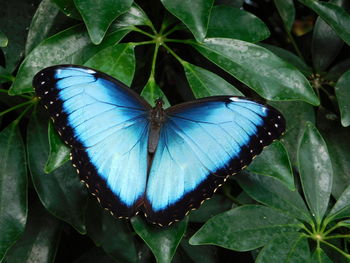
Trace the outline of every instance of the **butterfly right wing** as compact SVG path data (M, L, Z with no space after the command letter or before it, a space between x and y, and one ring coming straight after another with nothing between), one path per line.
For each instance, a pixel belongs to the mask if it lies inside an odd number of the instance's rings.
M147 178L147 146L149 131L149 123L147 117L147 113L150 107L142 98L118 81L104 74L88 68L69 65L62 65L47 68L41 71L35 76L33 83L36 93L48 110L61 137L72 149L72 161L82 179L88 187L90 192L96 196L101 205L117 217L129 217L135 214L137 206L142 202L142 198L145 190Z

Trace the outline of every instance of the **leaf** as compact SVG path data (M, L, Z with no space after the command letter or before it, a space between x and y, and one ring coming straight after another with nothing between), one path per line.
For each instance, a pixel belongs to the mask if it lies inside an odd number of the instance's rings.
M289 217L273 209L264 206L256 205L243 205L218 215L217 215L206 222L190 239L190 244L195 245L199 245L208 244L220 246L229 249L239 251L248 251L260 247L264 245L277 235L285 232L298 231L300 228L300 223L295 219Z
M298 157L299 171L304 194L305 194L305 198L312 213L315 218L317 223L320 223L327 209L332 186L332 177L333 175L332 166L328 151L327 146L321 135L313 124L307 122L305 131L299 145L298 152Z
M287 150L293 167L297 167L297 149L301 138L303 134L306 122L310 122L315 123L315 114L314 109L311 105L304 102L294 101L296 102L289 102L270 102L268 103L280 110L286 120L286 131L280 140L283 144Z
M115 25L119 27L125 27L139 25L144 25L151 26L152 24L151 20L148 17L144 11L135 3L133 3L129 10L125 13L118 17L117 21L116 21Z
M14 121L8 126L0 132L0 216L0 261L4 256L9 247L13 245L23 232L26 224L27 216L27 170L25 156L25 149L18 126L18 122Z
M248 170L253 172L259 174L267 176L271 176L279 180L286 186L291 190L295 190L293 172L292 174L292 169L288 155L286 150L282 143L275 141L269 147L265 148L263 152L255 158L251 164L249 165Z
M332 27L339 37L345 41L350 46L350 31L348 30L350 27L350 15L342 8L332 3L312 0L298 0L302 3L310 8L318 14L328 25Z
M161 97L164 103L164 108L167 108L171 106L167 98L160 88L156 83L154 79L155 78L150 78L144 88L142 89L141 96L145 98L148 103L153 107L155 106L155 100Z
M262 20L250 13L240 9L228 6L220 5L222 6L214 6L212 9L207 33L205 38L213 38L218 37L225 38L229 38L242 40L250 42L258 42L268 38L270 34L269 30Z
M56 253L60 242L61 222L45 211L39 203L34 203L34 204L29 211L28 221L23 234L13 247L9 250L3 263L20 262L38 262L42 263L47 262L54 262Z
M14 0L12 1L1 1L0 16L0 20L1 30L7 37L8 41L8 45L4 48L2 50L5 56L5 68L12 73L22 58L23 57L26 38L28 32L27 31L36 8L35 4L30 1Z
M302 198L297 191L292 191L288 189L275 178L259 175L257 174L245 173L234 176L235 178L246 193L254 199L259 202L265 205L278 210L285 214L291 217L299 219L303 221L308 222L312 221L311 216Z
M131 0L106 0L102 1L86 0L73 0L82 17L84 21L91 39L94 44L100 44L106 33L108 28L115 19L130 8L133 1Z
M0 47L6 47L8 44L8 39L6 35L1 31L0 32Z
M296 232L292 232L290 233L284 233L271 240L260 252L255 262L258 263L265 263L276 262L285 263L289 262L298 263L302 263L309 262L310 256L310 252L308 243L307 239L303 234Z
M335 87L335 92L337 99L340 111L341 117L341 122L344 127L346 127L350 125L350 107L349 103L350 99L350 70L348 70L341 76L337 83Z
M312 59L315 71L320 72L324 71L334 60L340 51L343 46L343 42L334 31L327 23L323 21L321 17L318 17L315 24L313 32L312 43L312 49L311 47L312 55ZM334 0L329 2L340 6L343 0Z
M158 263L171 262L171 261L182 238L186 231L187 227L188 220L187 218L176 223L169 227L164 228L160 228L157 226L153 226L147 223L139 217L135 215L131 220L132 225L137 234L144 240L153 253L156 258Z
M220 262L218 258L217 251L217 249L213 246L193 246L188 243L189 242L187 238L184 238L181 242L181 247L192 261L191 262L205 263L209 263Z
M183 66L185 71L186 77L188 81L192 91L196 98L201 98L210 96L221 95L227 95L244 96L241 92L232 85L222 78L214 73L209 71L205 69L194 65L187 62L183 62Z
M348 186L339 198L336 203L331 210L328 215L329 220L332 221L338 219L348 217L349 219L350 215L350 186Z
M82 19L80 14L75 5L73 0L52 0L60 9L66 16L80 20Z
M48 131L48 137L50 148L49 156L44 169L45 173L50 173L54 171L56 169L60 167L69 160L70 148L65 145L62 141L54 127L51 121L49 122Z
M190 1L176 0L161 0L161 1L166 9L185 24L193 34L197 41L201 42L206 35L211 11L214 1L215 0L194 0Z
M297 70L291 65L285 62L271 52L264 48L250 43L238 40L217 38L206 39L203 44L193 44L194 47L203 55L216 64L247 85L263 97L269 100L302 100L314 105L318 105L319 101L306 78Z
M98 205L97 201L90 198L88 204L87 212L86 217L87 233L97 246L101 246L106 253L119 262L137 262L137 254L134 242L133 234L131 232L129 228L125 223L125 220L117 219L113 217L106 211L102 207Z
M232 207L232 202L228 199L225 197L221 195L214 195L212 198L204 202L197 210L193 211L190 212L189 217L190 222L195 222L204 223L212 217L220 213L224 212L228 210Z
M16 78L9 91L9 95L16 95L28 92L33 92L32 83L32 79L38 71L46 67L59 64L82 64L85 62L98 51L106 47L114 44L122 39L129 31L124 29L120 29L110 33L106 40L101 45L97 46L92 44L86 32L82 26L78 25L65 30L45 40L32 51L21 64Z
M288 31L290 32L292 28L295 18L295 8L293 0L274 0L274 3L278 11L279 15L280 15L285 26Z
M43 0L39 5L32 19L29 29L25 46L25 54L28 55L31 50L35 47L43 40L47 37L55 21L55 19L59 13L59 9L55 3L51 0Z
M329 69L325 76L324 76L326 80L337 81L344 73L350 69L350 58L348 58L343 60Z
M47 210L57 217L71 224L78 232L82 234L86 232L85 228L84 209L86 205L86 194L80 181L78 176L70 163L67 163L50 174L45 174L44 169L49 150L47 131L47 120L44 115L33 114L29 123L27 133L27 143L28 161L29 167L32 177L33 184L38 195L42 203Z
M126 44L119 44L105 48L89 59L84 65L101 71L119 80L128 86L130 86L134 75L135 69L135 61L134 46L131 42Z
M333 262L320 247L316 247L316 248L312 255L310 263L333 263Z

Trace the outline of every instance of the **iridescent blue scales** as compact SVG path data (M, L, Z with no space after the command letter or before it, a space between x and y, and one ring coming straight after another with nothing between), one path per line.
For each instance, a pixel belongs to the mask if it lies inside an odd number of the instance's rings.
M70 65L60 65L44 69L35 76L33 82L37 95L48 110L61 137L72 148L71 159L81 178L86 184L90 192L95 195L103 207L107 209L116 217L130 217L142 211L149 221L163 226L182 219L192 209L198 208L203 201L211 197L216 190L227 178L244 168L262 149L280 136L285 129L285 120L276 109L242 97L224 96L209 97L177 105L163 110L161 101L157 100L157 106L153 108L141 97L119 81L103 73L85 67Z

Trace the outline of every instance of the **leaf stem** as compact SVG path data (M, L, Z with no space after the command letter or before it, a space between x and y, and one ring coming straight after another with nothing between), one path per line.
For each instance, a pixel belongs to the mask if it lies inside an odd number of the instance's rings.
M175 26L163 34L163 37L165 37L176 31L181 29L182 27L182 25L175 25Z
M157 41L156 43L153 56L152 61L151 71L150 75L149 80L154 80L155 78L155 70L157 57L160 45L159 41L158 43Z
M23 116L30 110L30 108L34 106L35 104L36 103L31 103L33 104L28 105L22 113L16 118L15 123L18 124Z
M129 44L136 46L149 44L153 44L158 43L154 40L150 40L150 41L135 42L129 42Z
M134 31L138 32L147 36L153 39L154 37L155 36L135 26L133 26L130 28ZM154 30L153 24L151 27L152 30Z
M31 99L34 97L26 95L19 94L16 96L19 96L27 99ZM6 93L8 96L8 90L4 89L1 89L0 87L0 93Z
M6 115L5 114L17 109L25 106L29 104L32 104L36 102L37 100L38 99L34 98L30 100L25 102L12 107L4 111L0 112L0 116Z
M326 245L327 245L335 250L339 253L341 254L348 259L350 259L350 254L348 254L343 251L337 247L330 243L326 241L322 240L319 241L323 243Z
M291 33L287 28L285 24L283 23L284 26L283 26L286 32L288 37L292 44L298 56L304 61L305 61L305 60L297 44L296 43L294 38Z
M187 63L186 61L182 59L169 47L164 43L163 44L164 48L179 61L179 63L183 65Z
M350 235L332 235L330 236L324 237L324 239L330 239L345 238L350 238Z
M185 44L197 44L197 42L193 39L170 39L166 38L165 37L164 42L182 43Z
M329 229L325 232L324 233L325 237L327 235L336 229L340 227L342 227L337 224L335 225Z

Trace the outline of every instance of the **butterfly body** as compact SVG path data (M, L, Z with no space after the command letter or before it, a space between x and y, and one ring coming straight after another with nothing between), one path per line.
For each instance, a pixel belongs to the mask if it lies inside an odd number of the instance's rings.
M141 211L145 214L149 221L162 225L167 225L174 221L180 220L192 209L198 208L203 201L211 197L216 190L228 177L244 168L263 148L281 135L285 128L285 123L281 114L272 107L242 97L224 96L210 97L184 103L165 109L160 99L156 101L156 106L152 108L144 99L120 82L107 75L88 68L71 65L60 65L44 69L35 76L33 82L36 92L49 112L62 139L72 148L71 159L81 178L87 185L91 193L95 195L103 207L109 210L115 217L130 217Z

